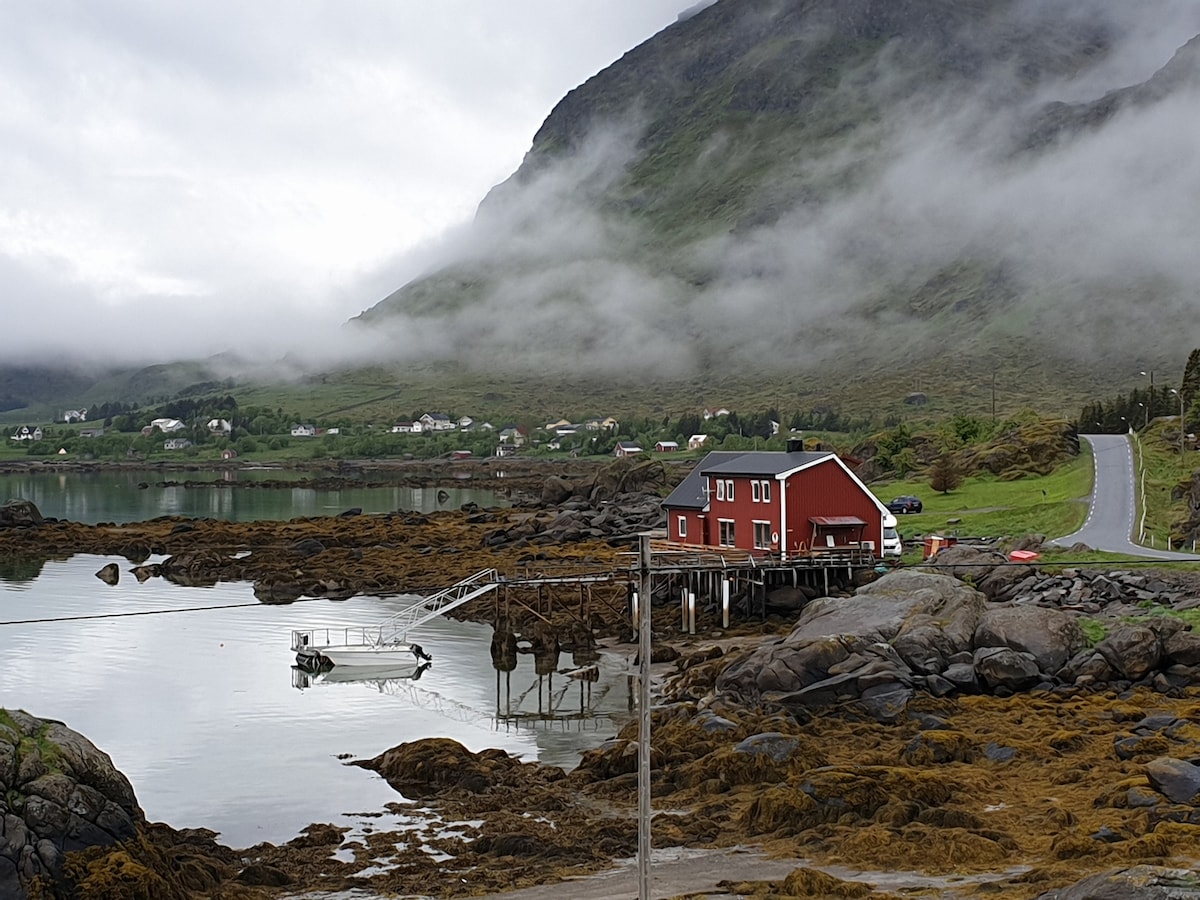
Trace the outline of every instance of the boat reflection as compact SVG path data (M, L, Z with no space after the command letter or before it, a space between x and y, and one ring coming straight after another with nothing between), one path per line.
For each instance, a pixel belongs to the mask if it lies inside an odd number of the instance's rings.
M299 666L292 666L292 687L302 690L323 684L336 684L361 683L374 687L381 692L388 693L387 686L393 683L417 681L432 666L432 662L424 661L419 664L415 662L384 666L336 666L313 669Z

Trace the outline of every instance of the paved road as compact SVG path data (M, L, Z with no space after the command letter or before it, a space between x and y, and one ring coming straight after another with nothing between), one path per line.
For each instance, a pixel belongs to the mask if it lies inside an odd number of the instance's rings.
M1128 435L1080 435L1092 446L1095 468L1094 483L1088 516L1082 528L1073 534L1057 539L1053 543L1066 548L1081 542L1094 549L1153 559L1200 561L1199 555L1147 548L1134 543L1131 538L1136 526L1136 479L1131 441Z

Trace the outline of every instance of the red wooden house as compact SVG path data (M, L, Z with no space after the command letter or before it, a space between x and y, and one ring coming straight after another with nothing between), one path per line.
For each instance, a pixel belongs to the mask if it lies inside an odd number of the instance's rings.
M780 554L784 558L815 550L880 548L886 508L834 453L793 450L786 452L710 452L662 503L667 513L669 540L684 543Z

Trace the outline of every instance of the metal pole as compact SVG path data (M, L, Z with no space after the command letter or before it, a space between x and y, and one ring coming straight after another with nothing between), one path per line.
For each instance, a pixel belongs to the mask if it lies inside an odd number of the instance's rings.
M639 624L639 686L638 843L639 900L650 900L652 843L651 836L650 743L651 718L650 713L650 672L652 603L650 537L644 533L640 538L640 567L642 608Z

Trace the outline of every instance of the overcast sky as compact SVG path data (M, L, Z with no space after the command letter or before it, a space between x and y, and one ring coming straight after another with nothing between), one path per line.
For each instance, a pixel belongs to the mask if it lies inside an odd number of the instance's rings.
M203 3L164 3L159 0L50 0L0 3L0 340L6 352L45 358L47 352L146 360L169 359L266 341L273 347L313 341L418 273L423 248L472 215L487 190L513 173L552 106L570 90L670 23L692 0L438 0L213 0Z

